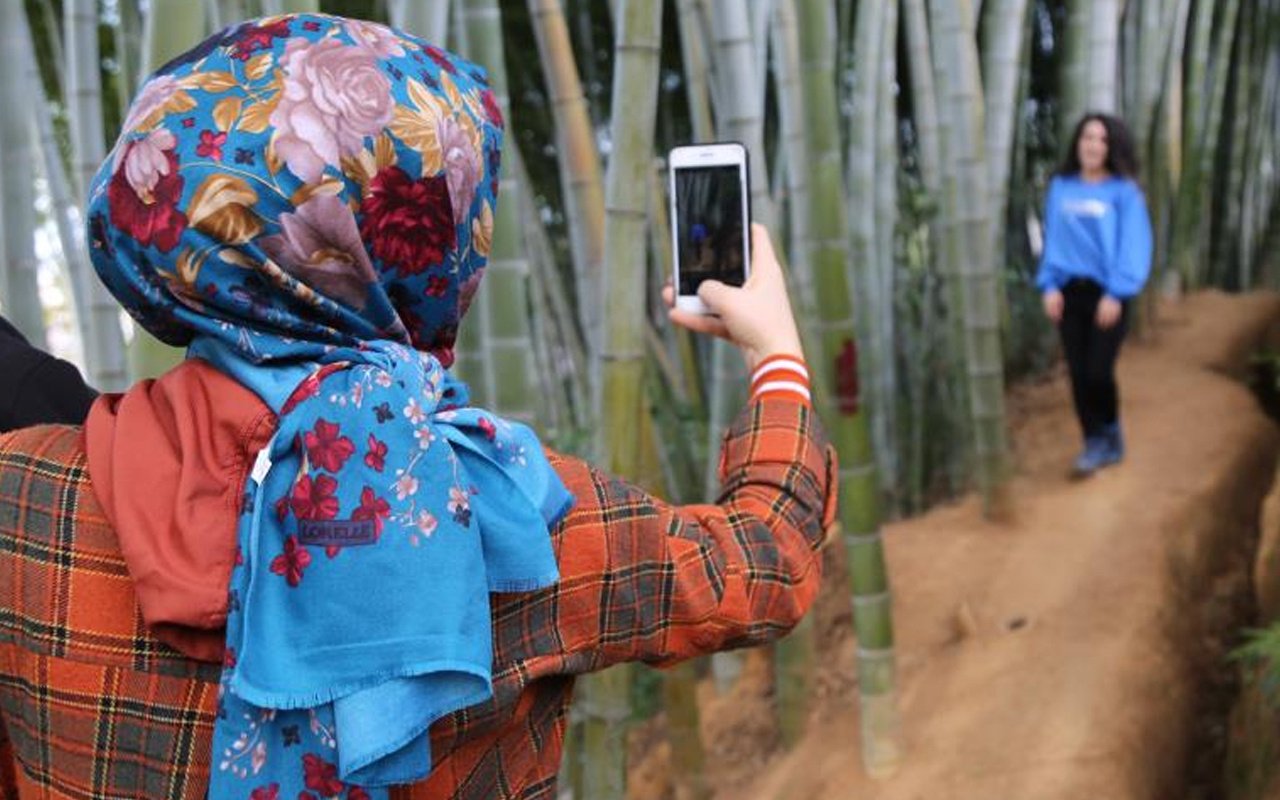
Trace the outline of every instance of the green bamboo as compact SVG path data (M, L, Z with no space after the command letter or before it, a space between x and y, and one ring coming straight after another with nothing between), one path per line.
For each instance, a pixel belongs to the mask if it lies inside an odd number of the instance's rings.
M639 417L645 413L643 384L645 308L635 300L643 295L646 271L645 235L649 165L654 144L663 6L658 0L624 0L617 16L616 56L612 96L616 99L611 126L612 151L607 178L605 251L609 268L603 275L604 328L598 442L607 469L614 474L636 475L642 465ZM625 732L629 706L630 675L625 667L615 667L584 680L583 697L585 762L583 780L584 796L593 800L621 800L625 792Z
M1215 5L1202 1L1193 3L1190 37L1190 60L1186 63L1182 100L1182 160L1176 200L1172 253L1177 260L1176 267L1188 288L1197 288L1202 281L1198 250L1202 187L1201 164L1206 131L1209 72Z
M1091 0L1067 0L1067 22L1059 92L1061 107L1059 115L1059 139L1065 146L1076 122L1087 111L1089 99L1091 58L1090 45L1091 21Z
M45 347L45 327L38 287L38 265L34 242L36 226L34 181L35 143L29 115L13 111L32 107L38 86L28 85L23 57L27 49L24 39L28 33L22 0L0 0L0 109L10 110L0 114L0 215L3 219L3 243L0 253L7 267L7 284L0 288L0 303L12 323L37 347Z
M764 141L764 99L765 63L756 56L747 0L714 0L714 62L719 80L715 106L718 136L722 140L741 142L748 150L752 217L772 230L774 219ZM718 454L720 438L746 400L747 377L741 357L728 342L717 340L711 343L711 367L708 383L709 404L707 459L704 474L705 497L713 498L719 493ZM712 667L718 689L723 692L735 683L742 670L744 653L739 651L716 653L712 658Z
M985 513L990 517L1003 517L1010 511L1007 432L1004 408L1003 360L998 319L998 279L989 250L987 171L984 149L984 123L975 43L963 27L961 10L946 2L932 5L934 28L943 56L940 89L953 122L943 142L944 156L955 163L955 178L944 191L943 212L955 221L955 241L951 243L961 279L961 312L964 322L965 371L977 475L983 495Z
M90 183L105 157L98 41L99 31L96 0L66 0L64 7L66 52L68 60L64 73L66 80L64 96L69 117L76 196L83 208ZM102 391L120 391L126 387L128 376L123 337L119 320L120 308L103 284L93 276L83 255L86 244L82 232L74 241L76 252L66 252L69 269L83 273L79 280L72 280L73 291L85 294L76 300L77 313L83 317L80 323L90 383ZM50 184L65 177L51 173ZM45 162L52 165L57 159Z
M1087 104L1089 109L1112 113L1119 109L1117 90L1119 83L1119 37L1121 0L1090 0L1089 38L1089 59Z
M1259 99L1260 113L1251 114L1250 155L1243 191L1240 233L1241 261L1249 266L1248 280L1241 280L1242 288L1253 288L1263 266L1257 247L1265 230L1267 199L1267 186L1275 187L1274 166L1269 177L1263 165L1276 163L1267 153L1268 132L1275 142L1274 112L1275 104L1280 93L1280 4L1272 3L1270 7L1261 7L1258 40L1258 57L1254 75L1262 76L1255 97Z
M151 0L144 24L142 66L138 74L145 76L150 75L156 68L199 43L206 34L205 19L197 5L187 0ZM140 328L135 326L134 338L129 346L129 359L130 373L133 380L159 376L183 360L182 350L165 345Z
M811 311L815 303L812 271L805 253L801 253L797 243L808 239L807 229L810 217L810 194L807 178L808 149L805 138L802 97L803 88L800 67L800 55L795 6L791 3L777 3L771 32L775 57L773 61L780 115L781 149L785 155L785 178L790 248L787 252L789 273L801 314L802 328L812 321Z
M605 248L605 199L600 157L567 26L560 0L528 0L537 45L552 105L559 164L578 292L578 308L588 348L595 351L601 339L603 320L601 310L605 301L601 293Z
M881 306L882 295L876 258L879 248L875 212L878 79L882 61L883 25L886 3L880 2L861 3L857 4L853 55L856 60L851 100L851 116L847 159L849 196L859 199L856 212L850 219L853 273L852 296L857 313L856 319L858 340L861 344L859 363L861 383L866 390L873 446L878 457L884 453L885 445L882 410L885 402L881 369L884 365L883 344L880 340L881 319L890 311Z
M848 390L849 361L856 351L853 312L847 273L850 258L847 207L844 200L838 114L834 83L833 10L824 0L799 0L796 4L804 88L803 102L813 216L805 249L814 271L817 288L817 348L811 360L816 366L819 408L840 457L839 506L854 598L854 622L858 640L858 650L863 762L874 775L893 771L902 756L896 696L891 600L881 538L879 500L866 416Z
M550 311L550 320L557 353L556 366L549 374L562 385L568 413L567 424L576 431L585 429L594 411L591 406L589 381L590 367L587 349L546 231L539 221L540 210L530 191L522 191L520 195L524 237L533 265L538 274L538 285L545 296L545 303ZM519 149L513 145L508 163L523 187L530 187L531 183Z
M451 0L392 0L389 9L393 25L440 46L446 45L450 28ZM461 4L463 8L470 4L465 2Z
M781 131L781 150L784 157L790 242L788 273L799 315L803 339L814 344L819 338L814 327L816 302L813 271L808 252L801 246L811 240L811 194L808 182L810 156L806 139L801 55L796 8L790 1L775 4L771 31ZM774 645L774 685L777 720L780 736L785 747L794 746L802 736L813 702L812 693L817 655L814 615L809 614L785 637Z
M320 11L320 0L280 0L283 13L316 13Z
M701 738L700 712L697 701L699 663L688 661L662 674L662 705L666 718L666 731L672 754L673 778L689 800L710 800L711 788L706 777L705 754ZM690 495L698 480L696 448L690 446L694 438L687 435L689 426L676 419L660 417L654 413L652 439L656 445L666 496L677 502L694 502L702 498ZM649 288L651 297L657 298L659 288L672 269L671 231L665 192L665 159L655 159L650 175L649 205L653 276ZM647 320L646 333L652 364L664 380L648 382L655 409L690 408L691 393L680 365L671 357L661 336Z
M709 66L705 43L706 37L695 0L676 0L678 14L685 82L690 110L690 119L695 141L702 142L710 141L714 130L709 86L707 81Z
M936 198L941 188L941 162L939 139L939 116L934 81L933 59L930 46L930 38L924 0L902 0L909 58L907 64L909 73L921 178L926 189Z
M697 662L689 661L674 668L663 683L663 699L667 717L668 739L671 749L673 771L684 790L681 797L691 800L709 800L712 796L712 788L708 780L704 766L705 756L700 734L697 699Z
M877 443L876 458L882 491L887 498L894 498L897 489L899 469L897 336L895 308L895 292L897 261L895 233L898 221L898 119L896 98L899 0L883 0L881 27L880 60L876 81L875 178L874 222L876 230L875 267L877 296L874 301L879 312L872 321L875 325L875 336L878 409L873 407L872 423Z
M1246 163L1250 155L1250 108L1256 108L1259 86L1256 82L1253 69L1255 44L1260 24L1259 2L1244 0L1240 14L1238 41L1232 67L1233 74L1227 89L1227 111L1225 116L1229 134L1222 144L1226 161L1226 172L1221 184L1223 197L1215 220L1212 243L1212 258L1219 275L1219 283L1234 284L1235 288L1244 289L1251 280L1250 267L1241 257L1239 232L1242 222Z
M991 222L989 227L990 251L997 259L997 263L1003 263L1009 192L1009 178L1012 155L1011 151L1021 98L1018 93L1019 77L1022 73L1025 35L1029 0L987 0L984 7L986 36L982 56L983 93L986 101L986 121L985 142L989 171L988 187Z
M1149 165L1145 187L1152 219L1154 244L1152 282L1158 285L1170 268L1175 266L1170 254L1174 218L1177 211L1175 191L1178 184L1181 161L1179 138L1183 117L1180 105L1183 92L1182 78L1187 26L1189 22L1190 0L1171 0L1161 16L1166 30L1172 32L1160 69L1160 89L1153 112ZM1154 304L1154 293L1148 293L1149 304Z
M138 83L141 42L142 20L138 0L117 0L118 23L114 26L113 31L117 69L117 98L120 104L120 118L125 119L132 89Z
M1241 0L1222 0L1222 16L1215 30L1214 53L1211 68L1204 134L1199 148L1200 162L1198 172L1201 182L1200 201L1197 219L1197 256L1203 274L1215 268L1210 256L1217 254L1209 249L1211 226L1215 211L1214 200L1217 172L1216 162L1220 155L1219 148L1222 138L1224 112L1232 61L1238 51Z
M772 228L773 213L764 143L764 63L756 60L746 0L715 0L715 14L718 21L715 32L715 61L721 81L716 112L720 139L744 143L749 155L752 215L754 220ZM704 482L706 495L713 498L718 491L717 459L718 443L723 432L745 401L747 377L740 357L728 342L718 340L712 343L712 366L709 384L709 453L714 456L708 459ZM717 661L736 660L740 654L717 655Z
M496 208L493 212L491 250L484 281L489 285L475 296L483 323L483 367L487 374L488 403L498 413L529 423L536 422L539 392L532 363L533 345L530 332L529 267L522 238L521 202L519 196L523 188L513 170L502 170ZM514 131L508 95L507 73L503 49L501 14L497 0L472 0L461 7L462 21L468 32L469 56L488 70L490 86L508 123L508 130ZM513 134L504 137L503 154L506 159L514 150Z

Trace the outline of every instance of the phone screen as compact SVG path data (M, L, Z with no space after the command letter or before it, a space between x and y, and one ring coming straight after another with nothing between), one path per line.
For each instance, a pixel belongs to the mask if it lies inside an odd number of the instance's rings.
M730 285L741 286L745 280L743 190L739 165L719 165L704 167L682 167L675 170L676 213L679 287L677 292L682 295L695 295L702 280L715 279Z

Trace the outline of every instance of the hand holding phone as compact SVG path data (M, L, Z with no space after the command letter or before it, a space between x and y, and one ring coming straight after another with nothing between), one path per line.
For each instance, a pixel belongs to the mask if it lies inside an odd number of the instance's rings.
M750 275L742 287L733 287L716 280L705 280L698 289L698 300L713 316L680 307L674 287L667 285L663 294L672 322L693 331L717 336L734 343L741 351L750 372L765 358L775 355L788 355L804 359L801 342L789 300L783 272L775 256L768 231L762 225L751 225L752 257Z
M673 259L677 307L695 313L711 313L698 297L698 287L703 281L714 280L733 286L742 286L748 277L751 256L748 153L743 145L733 142L692 145L674 148L669 155Z

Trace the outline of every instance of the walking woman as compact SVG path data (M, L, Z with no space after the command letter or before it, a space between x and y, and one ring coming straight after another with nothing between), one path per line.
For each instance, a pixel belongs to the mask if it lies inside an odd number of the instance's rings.
M1141 292L1150 272L1152 234L1145 200L1137 180L1137 165L1129 132L1122 121L1110 115L1090 113L1078 123L1062 167L1050 182L1045 208L1045 241L1037 278L1046 316L1058 326L1070 374L1073 400L1084 438L1084 449L1074 462L1074 473L1084 477L1124 459L1124 444L1119 415L1119 396L1115 373L1116 360L1129 323L1132 299Z
M777 638L795 625L816 596L823 532L834 517L834 460L810 407L807 370L780 270L763 229L756 230L752 279L742 288L703 287L717 321L671 313L673 322L730 339L758 377L749 404L723 440L720 505L676 507L570 457L544 450L533 430L468 404L466 387L450 374L456 333L485 268L491 240L503 121L481 68L386 26L313 13L262 18L222 32L156 71L143 87L91 188L87 213L95 270L140 325L189 356L168 374L95 402L84 427L36 426L0 438L0 797L99 797L233 800L534 800L552 798L574 677L629 660L661 664Z

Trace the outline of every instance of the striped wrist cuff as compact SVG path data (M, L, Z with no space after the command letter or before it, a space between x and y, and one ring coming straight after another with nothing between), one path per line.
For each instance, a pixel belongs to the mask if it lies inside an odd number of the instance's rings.
M811 403L811 389L809 372L803 360L793 356L777 355L767 358L758 365L752 375L750 397L753 402L763 397L773 397L789 399L803 403L807 405Z

